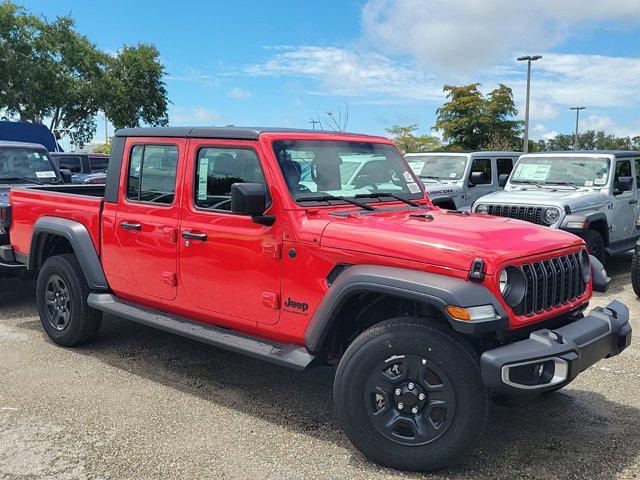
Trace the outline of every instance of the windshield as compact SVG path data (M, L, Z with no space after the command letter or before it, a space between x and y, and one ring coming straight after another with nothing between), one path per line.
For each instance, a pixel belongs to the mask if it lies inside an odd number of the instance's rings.
M510 180L514 184L525 184L529 183L554 185L561 184L590 187L595 186L603 186L607 184L609 173L609 160L603 157L534 156L536 157L523 157L518 161Z
M16 184L23 183L50 183L58 179L58 175L48 154L43 150L27 148L18 148L10 147L8 148L0 148L0 183L12 183Z
M359 195L389 192L410 199L423 198L415 177L411 174L399 152L392 145L361 142L333 141L274 141L274 152L288 187L294 199L298 201L307 197L318 198L326 196L353 198Z
M425 155L423 156L415 156L407 157L406 159L413 171L421 178L431 178L443 180L458 180L463 177L467 161L467 156L462 155L458 156L448 155Z

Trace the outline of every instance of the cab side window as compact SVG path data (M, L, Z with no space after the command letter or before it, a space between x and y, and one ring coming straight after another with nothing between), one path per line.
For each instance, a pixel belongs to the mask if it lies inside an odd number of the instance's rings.
M259 183L267 185L257 155L253 150L245 148L204 147L198 151L195 176L195 206L202 209L231 211L231 186L235 183Z
M614 181L617 182L619 181L620 177L631 177L632 175L631 162L628 160L618 160L616 163L615 176Z
M62 156L58 157L59 167L62 169L68 169L73 174L82 172L81 162L81 158L77 156Z
M491 163L490 159L486 158L477 158L473 160L471 168L471 173L475 172L479 172L483 173L483 180L480 184L492 184L492 176Z
M635 161L636 177L636 181L639 186L640 184L640 158L636 158Z
M127 198L134 201L149 202L165 205L171 205L174 199L178 153L177 147L172 145L136 145L131 150L128 175Z
M503 174L510 175L513 168L513 158L499 158L496 160L497 172L498 177Z

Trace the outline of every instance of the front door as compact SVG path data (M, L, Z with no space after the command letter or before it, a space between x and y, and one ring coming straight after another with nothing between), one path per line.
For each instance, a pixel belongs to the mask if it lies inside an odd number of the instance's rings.
M637 194L637 186L634 178L631 190L623 192L613 196L613 212L611 225L612 229L610 236L612 242L625 240L633 236L635 229ZM633 178L632 164L631 160L625 159L617 159L615 166L614 188L620 177L629 177Z
M190 188L186 188L183 197L183 210L180 228L179 255L180 295L186 297L193 306L210 314L236 318L240 321L274 324L279 320L282 233L280 217L273 226L265 226L254 222L250 216L231 214L230 186L235 183L260 183L267 185L260 162L258 146L255 142L191 140L185 177L191 179Z
M159 142L127 144L123 172L126 176L126 191L119 203L114 226L115 234L127 263L120 268L129 269L133 283L128 292L137 292L136 296L149 299L173 300L176 296L177 268L177 232L180 209L180 198L177 178L180 174L177 170L178 160L184 153L186 143L185 139L173 140L165 144L159 138Z
M467 203L471 205L479 198L487 194L492 192L496 189L493 184L495 180L492 165L491 159L487 158L473 158L470 169L469 177L470 179L473 172L483 172L483 182L467 188L468 199Z

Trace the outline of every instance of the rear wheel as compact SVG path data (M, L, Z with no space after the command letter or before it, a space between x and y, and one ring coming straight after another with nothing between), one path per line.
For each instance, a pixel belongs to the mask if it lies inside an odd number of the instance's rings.
M402 318L385 321L372 327L363 333L349 346L338 367L334 387L334 396L339 417L347 436L363 454L377 463L393 468L424 471L442 468L461 456L482 431L487 414L487 393L481 381L477 355L465 341L439 325L427 325L423 319Z
M36 286L36 301L42 325L49 337L56 343L63 346L75 346L91 340L95 337L101 324L102 312L90 308L87 303L89 288L77 258L72 254L64 254L51 257L46 260L39 273Z
M631 276L633 289L636 295L640 297L640 256L635 251L632 258L631 269Z
M588 252L592 255L596 257L603 265L606 260L606 255L605 244L604 240L601 235L597 232L593 230L587 230L581 235L587 246Z

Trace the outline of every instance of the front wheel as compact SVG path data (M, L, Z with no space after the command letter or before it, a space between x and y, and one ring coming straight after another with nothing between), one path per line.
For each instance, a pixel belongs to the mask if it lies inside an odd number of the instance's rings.
M606 258L605 242L601 235L597 231L591 230L586 230L581 236L585 242L587 247L588 252L599 260L603 264L605 264Z
M389 320L373 326L356 338L346 351L338 367L334 387L334 397L339 418L348 437L365 456L382 465L398 469L424 471L439 469L451 463L463 454L482 431L487 416L488 395L481 381L478 357L466 341L440 325L428 325L424 319L401 318Z

